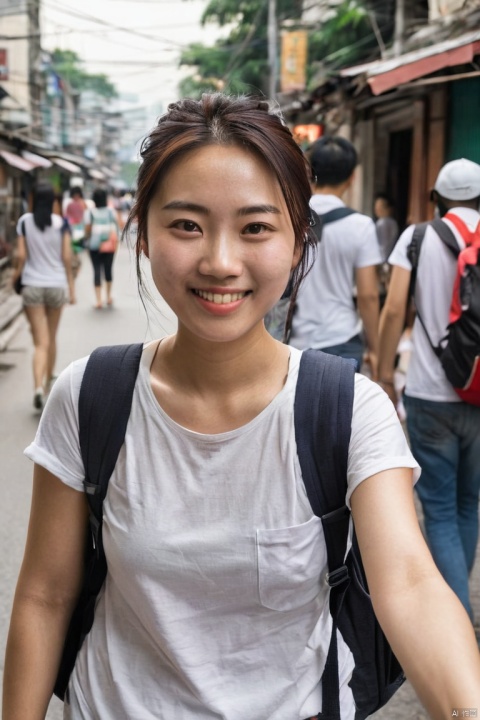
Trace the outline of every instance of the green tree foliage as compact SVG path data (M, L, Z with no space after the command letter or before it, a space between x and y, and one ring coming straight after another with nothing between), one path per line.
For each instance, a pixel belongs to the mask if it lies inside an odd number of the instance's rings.
M51 55L52 67L54 71L70 85L73 90L81 91L86 90L91 90L106 98L114 98L117 94L115 87L104 74L90 74L83 70L82 65L82 61L76 52L69 50L65 50L55 49Z
M268 79L268 45L267 38L268 0L211 0L202 17L202 25L212 21L221 27L232 24L233 28L228 36L217 41L213 47L207 47L200 44L191 45L181 56L180 64L198 67L197 73L183 80L180 86L181 94L197 97L203 92L221 89L234 93L267 91ZM302 8L302 0L277 0L277 11L279 23L287 19L300 19Z
M308 51L308 79L315 84L315 75L319 67L336 68L352 65L378 53L378 43L373 26L376 21L374 8L365 1L353 0L345 0L331 12L326 21L320 27L312 29L309 34ZM385 15L387 22L382 23L382 29L386 34L391 35L391 24L388 20L389 16Z
M185 96L199 97L203 91L224 90L232 93L259 91L266 93L269 75L267 30L268 16L268 0L211 0L202 17L202 24L212 22L222 27L232 24L233 28L228 36L217 41L212 48L198 43L189 46L182 54L180 64L197 67L197 72L183 80L180 85L180 91ZM320 66L326 65L337 67L355 63L378 52L378 45L372 24L376 22L375 8L380 8L391 29L390 12L391 0L344 0L339 4L334 3L330 9L325 5L325 20L309 30L307 81L313 82ZM279 28L287 19L291 28L303 26L299 22L302 15L303 0L277 0L277 17Z

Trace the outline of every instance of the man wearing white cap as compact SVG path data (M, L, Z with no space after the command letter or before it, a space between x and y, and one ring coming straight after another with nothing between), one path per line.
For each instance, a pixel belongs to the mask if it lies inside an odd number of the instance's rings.
M474 563L478 536L478 504L480 488L480 407L462 402L447 379L439 359L433 349L446 336L453 289L457 267L456 259L432 226L428 224L421 245L414 296L417 313L412 336L413 350L406 377L405 404L407 412L407 425L413 453L423 470L416 487L423 508L427 538L436 564L473 619L469 596L468 579ZM460 249L465 247L465 234L472 235L480 222L480 165L465 159L448 162L440 171L432 194L443 222L452 232ZM402 234L388 260L393 267L390 285L380 324L379 382L394 401L395 395L393 383L395 358L400 337L403 330L409 294L412 266L407 253L416 227L411 225Z

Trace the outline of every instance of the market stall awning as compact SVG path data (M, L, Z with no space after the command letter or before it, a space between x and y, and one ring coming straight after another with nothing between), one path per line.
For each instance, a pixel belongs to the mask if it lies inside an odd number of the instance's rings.
M344 69L339 73L343 77L354 77L363 75L371 90L374 95L379 95L396 87L446 68L461 65L472 63L476 55L480 54L480 31L473 31L459 37L439 43L387 60L377 61Z
M22 157L37 167L41 167L47 169L52 167L52 162L46 158L26 150L22 150Z
M89 169L88 172L91 177L96 180L100 181L105 180L105 176L104 173L98 170L94 169Z
M24 172L29 172L35 169L37 166L26 159L12 152L6 151L8 150L0 150L0 155L10 166L15 168Z
M65 159L56 157L52 157L51 160L54 164L72 174L82 174L82 169L77 165Z

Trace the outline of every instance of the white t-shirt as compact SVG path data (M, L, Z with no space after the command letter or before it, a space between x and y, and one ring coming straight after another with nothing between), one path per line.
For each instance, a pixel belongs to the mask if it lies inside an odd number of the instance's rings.
M446 336L457 265L456 260L431 226L428 226L422 243L418 267L415 294L415 302L433 344L438 345L441 339ZM447 379L438 358L433 351L421 324L417 317L414 324L412 336L413 349L407 372L406 385L406 394L412 397L439 402L462 402ZM407 257L407 251L410 244L415 226L411 225L403 232L388 260L390 264L399 266L410 271L411 264ZM480 220L479 212L468 208L455 208L452 212L465 222L472 232ZM444 220L452 230L461 249L466 246L454 223Z
M108 207L99 207L101 208L86 209L84 215L84 221L86 225L91 225L91 234L88 243L89 249L97 251L103 241L107 240L113 229L118 233L118 228L114 211Z
M323 228L321 241L318 245L313 267L301 284L298 295L293 320L290 344L300 349L313 348L326 348L346 342L361 331L362 324L353 302L356 269L376 265L382 262L375 226L371 218L357 213L328 224ZM344 207L344 203L336 196L316 194L311 198L310 205L320 215L339 207Z
M62 228L64 224L63 218L55 214L51 215L51 224L42 231L35 225L33 213L26 213L20 217L17 224L16 231L18 235L24 235L22 226L24 222L27 257L22 273L22 282L25 286L48 288L64 288L67 284L67 279L65 267L62 258Z
M386 262L395 245L396 241L398 238L399 232L398 225L395 219L391 217L378 218L375 224L379 246L383 262Z
M235 430L215 435L200 434L181 427L162 411L152 391L149 370L158 343L152 343L144 349L124 444L111 479L104 507L103 537L109 572L96 607L94 625L81 649L70 683L71 707L66 707L66 717L75 719L208 720L300 720L317 714L321 708L321 678L331 633L326 576L326 552L321 520L314 516L303 484L295 443L293 405L301 353L292 348L287 382L278 395L254 420ZM367 477L392 467L416 467L394 409L383 392L363 376L357 376L348 469L349 495ZM86 359L73 363L59 378L50 395L34 442L25 454L81 493L84 474L79 450L77 401ZM354 706L348 682L353 668L351 655L340 638L339 654L342 720L354 720Z

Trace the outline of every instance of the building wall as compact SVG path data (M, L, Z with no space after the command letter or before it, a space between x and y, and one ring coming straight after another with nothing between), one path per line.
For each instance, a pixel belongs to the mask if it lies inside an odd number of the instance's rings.
M451 83L449 95L448 132L447 151L447 159L451 160L464 157L480 164L480 133L479 129L480 115L480 76Z
M0 47L7 50L8 80L1 81L1 85L10 96L4 99L0 106L0 121L18 124L28 124L30 120L29 64L29 51L28 38L15 40L0 40ZM22 36L28 36L29 26L27 13L5 14L0 14L2 35L15 37Z

